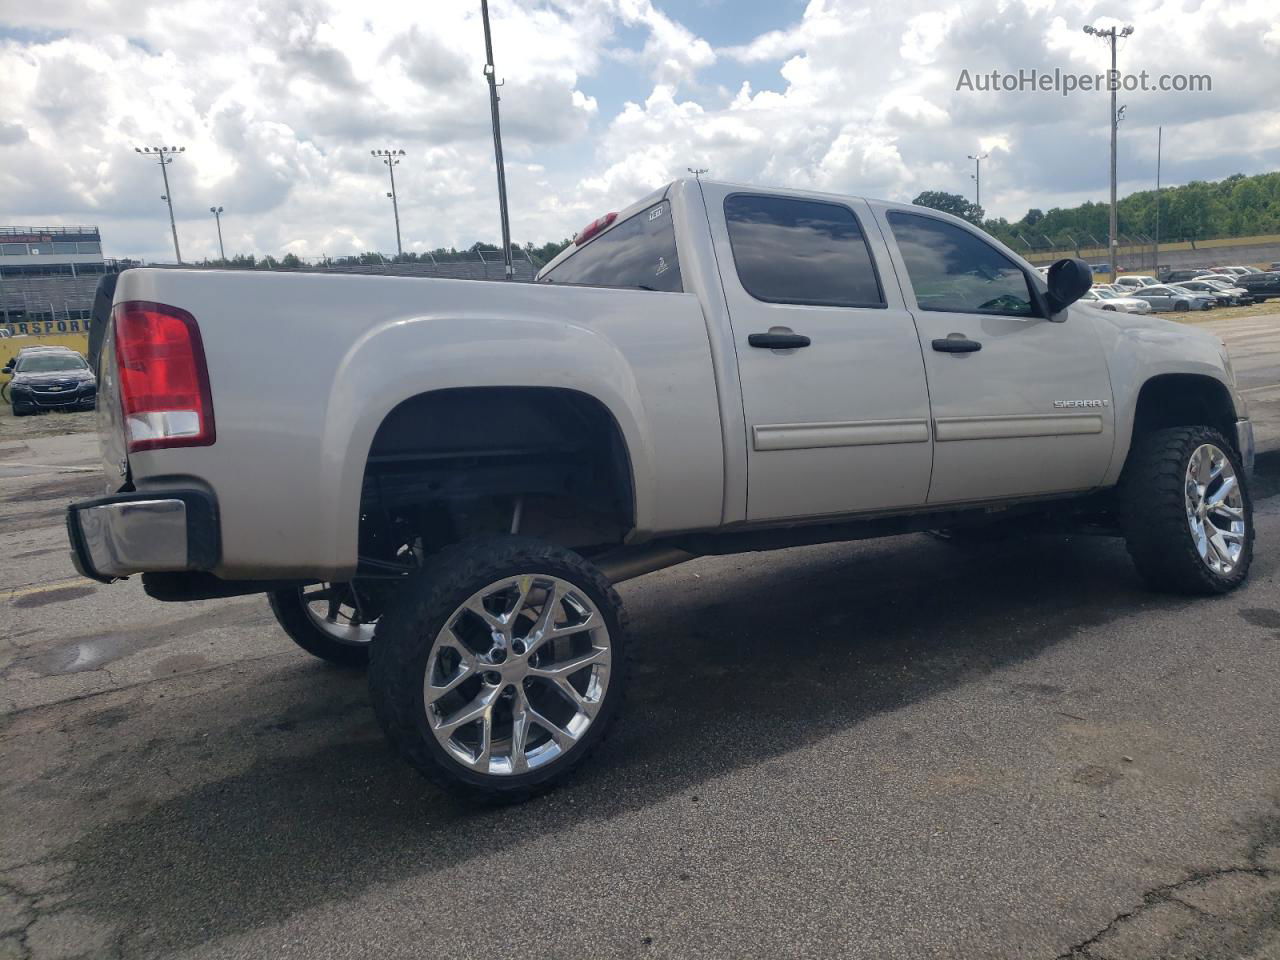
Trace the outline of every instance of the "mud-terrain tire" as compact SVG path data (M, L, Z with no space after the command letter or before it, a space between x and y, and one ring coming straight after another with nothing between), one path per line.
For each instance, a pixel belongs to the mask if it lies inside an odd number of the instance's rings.
M1131 557L1140 575L1151 588L1166 592L1199 595L1223 594L1239 586L1247 577L1252 558L1254 535L1252 504L1239 456L1224 436L1205 425L1156 430L1135 439L1119 488L1121 525Z
M571 775L599 745L620 710L627 674L624 617L620 599L605 575L573 551L531 538L504 536L468 541L444 548L412 575L379 621L370 657L369 689L376 716L394 749L431 782L466 799L492 803L517 803L554 787Z
M282 628L299 647L316 657L338 666L352 668L364 668L368 663L370 646L374 635L373 624L365 624L362 629L340 628L338 624L329 625L320 623L308 609L308 603L304 598L305 593L318 589L321 584L308 587L278 590L267 594L272 613Z

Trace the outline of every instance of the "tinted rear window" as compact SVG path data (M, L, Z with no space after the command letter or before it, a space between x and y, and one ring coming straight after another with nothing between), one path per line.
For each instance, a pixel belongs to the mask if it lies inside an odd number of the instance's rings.
M540 278L540 282L648 289L666 292L682 292L682 282L669 203L664 201L632 216L583 246Z
M855 307L883 307L884 299L866 240L855 214L847 207L838 204L796 199L744 194L727 197L724 209L738 277L746 291L754 297L768 302Z

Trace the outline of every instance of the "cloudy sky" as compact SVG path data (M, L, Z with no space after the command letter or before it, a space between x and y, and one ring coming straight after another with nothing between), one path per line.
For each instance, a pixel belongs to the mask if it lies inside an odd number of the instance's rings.
M1163 124L1165 183L1280 169L1280 27L1274 0L1134 0L1126 5L1048 0L810 0L492 0L514 240L539 242L567 236L602 212L620 207L696 165L717 178L907 200L926 188L972 195L970 153L989 152L983 171L983 206L1014 220L1030 206L1047 208L1106 196L1107 94L956 90L961 71L1101 71L1107 64L1107 45L1080 30L1119 11L1136 32L1121 44L1121 69L1212 76L1211 93L1122 93L1121 191L1146 188L1154 181L1156 128ZM223 205L227 252L334 254L395 247L385 168L369 155L375 146L405 149L397 180L406 249L496 240L498 229L479 3L462 0L0 0L0 224L100 224L108 255L172 259L158 168L133 152L134 145L179 144L187 150L170 168L184 257L217 255L210 205Z

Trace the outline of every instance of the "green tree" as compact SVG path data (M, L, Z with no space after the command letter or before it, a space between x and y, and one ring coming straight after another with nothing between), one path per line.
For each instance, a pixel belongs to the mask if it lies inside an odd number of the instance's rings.
M938 191L923 191L912 200L913 204L939 210L965 219L975 224L981 224L983 217L983 209L959 195Z

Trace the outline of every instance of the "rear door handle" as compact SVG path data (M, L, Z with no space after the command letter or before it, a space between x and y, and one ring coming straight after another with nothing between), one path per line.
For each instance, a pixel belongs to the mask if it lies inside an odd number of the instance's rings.
M751 347L779 349L807 347L812 343L808 336L791 333L770 333L753 333L749 335L748 342Z
M932 348L936 351L954 353L969 353L981 350L982 346L980 342L968 339L960 335L953 334L945 338L932 340Z

